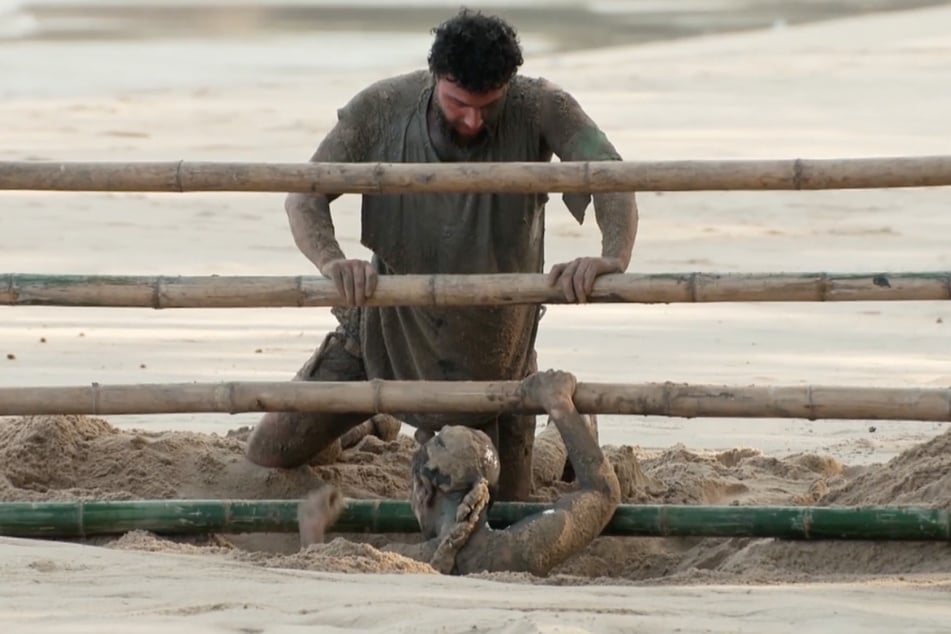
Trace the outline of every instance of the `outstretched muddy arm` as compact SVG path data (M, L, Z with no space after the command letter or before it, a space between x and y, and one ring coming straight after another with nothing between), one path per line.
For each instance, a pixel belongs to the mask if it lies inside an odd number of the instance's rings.
M599 535L611 518L620 501L620 487L616 476L585 419L574 406L572 396L576 383L573 376L565 372L549 371L535 374L524 380L523 389L541 402L562 434L580 489L559 498L551 510L525 519L508 528L506 539L489 541L483 555L487 569L499 569L491 561L512 561L515 567L540 575L548 574L553 567L584 548Z

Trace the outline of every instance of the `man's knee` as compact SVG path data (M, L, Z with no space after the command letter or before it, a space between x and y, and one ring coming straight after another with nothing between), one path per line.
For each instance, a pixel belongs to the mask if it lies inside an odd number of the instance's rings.
M245 449L245 455L249 461L260 466L271 468L286 468L290 467L289 461L290 457L286 449L286 431L279 429L286 426L279 419L281 414L277 412L268 412L259 420L250 433Z
M342 450L340 439L347 431L361 423L364 417L358 414L337 414L327 415L303 413L272 412L265 415L253 429L246 445L245 454L248 460L260 466L272 468L293 468L308 464L327 464L338 460Z
M263 416L251 432L245 453L248 460L261 466L272 468L292 468L311 463L325 464L338 458L341 450L339 438L349 430L362 422L367 417L357 414L330 414L318 412L269 412ZM362 358L356 355L344 332L339 328L327 335L319 347L297 372L293 381L353 381L366 379Z

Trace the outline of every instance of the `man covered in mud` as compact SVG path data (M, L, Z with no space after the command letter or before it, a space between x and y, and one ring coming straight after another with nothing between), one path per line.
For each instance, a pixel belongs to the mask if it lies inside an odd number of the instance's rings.
M374 253L371 262L346 258L336 239L329 205L336 195L290 194L285 204L296 245L335 285L348 306L334 310L340 324L296 375L295 380L360 381L370 379L407 380L519 380L536 370L534 350L540 307L536 305L476 307L367 307L380 275L442 274L540 273L544 265L544 213L546 194L366 194L362 200L362 243ZM319 162L548 162L555 154L563 161L621 160L616 150L572 96L547 81L516 74L524 60L515 30L500 18L464 10L435 29L428 69L382 80L363 90L338 112L338 121L310 159ZM247 456L258 465L286 468L329 459L341 436L362 422L364 415L281 412L264 415L249 439ZM548 282L562 289L568 302L585 302L598 276L627 270L636 234L637 210L633 193L594 195L595 216L602 235L602 254L553 265ZM452 418L453 423L481 429L491 437L501 456L500 499L529 499L531 492L531 461L535 416L506 415L491 419L476 415ZM445 417L413 415L404 420L417 428L417 438L422 443L451 420ZM565 204L577 221L582 223L591 195L564 195Z
M490 529L487 519L492 492L498 483L500 464L491 441L482 431L460 426L447 426L416 450L412 464L411 505L426 541L416 544L392 544L382 548L432 565L439 572L446 574L466 574L485 571L511 571L547 575L553 568L587 546L608 524L620 501L620 488L617 476L602 451L586 418L579 414L572 400L576 384L573 374L549 371L530 375L521 384L526 396L543 406L562 436L579 488L558 498L552 509L520 520L502 531ZM319 542L341 513L345 502L333 486L324 486L300 503L299 523L302 548Z

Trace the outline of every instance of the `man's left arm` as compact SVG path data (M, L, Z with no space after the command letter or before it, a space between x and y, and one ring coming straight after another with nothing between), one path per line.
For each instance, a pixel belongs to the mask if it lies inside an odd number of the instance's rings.
M624 272L629 265L637 233L638 213L635 194L631 192L597 193L593 197L596 220L602 235L601 257L589 256L554 265L549 273L549 284L560 286L569 302L585 302L592 292L595 279L602 274ZM539 121L544 140L561 161L588 161L621 160L620 156L606 136L570 94L545 81ZM565 194L564 200L572 214L581 223L591 196L587 194Z

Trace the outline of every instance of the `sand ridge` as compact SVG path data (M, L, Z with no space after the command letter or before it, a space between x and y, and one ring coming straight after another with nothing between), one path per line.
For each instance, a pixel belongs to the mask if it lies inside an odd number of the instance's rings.
M331 481L348 497L408 499L409 464L417 443L405 435L386 443L371 435L342 453L339 463L288 470L265 470L243 459L245 429L221 436L189 432L147 432L117 429L102 419L79 416L39 416L3 420L0 430L0 492L1 501L102 499L193 498L299 499L309 491ZM604 448L621 482L625 503L724 505L917 505L943 508L951 505L951 435L951 430L905 452L884 465L850 468L827 456L802 453L773 458L749 447L721 452L694 452L680 445L650 456L632 446L609 446ZM767 539L603 538L557 568L545 583L565 584L614 582L662 584L721 583L771 583L860 578L894 574L939 573L951 567L951 552L941 543L805 543ZM391 540L416 539L414 535L345 535L300 551L296 535L218 535L170 539L137 531L115 538L94 538L90 543L121 549L217 556L261 566L333 572L433 573L431 567L376 549ZM546 482L535 482L539 495L551 500L576 485L564 481ZM477 575L507 581L540 582L529 575Z

